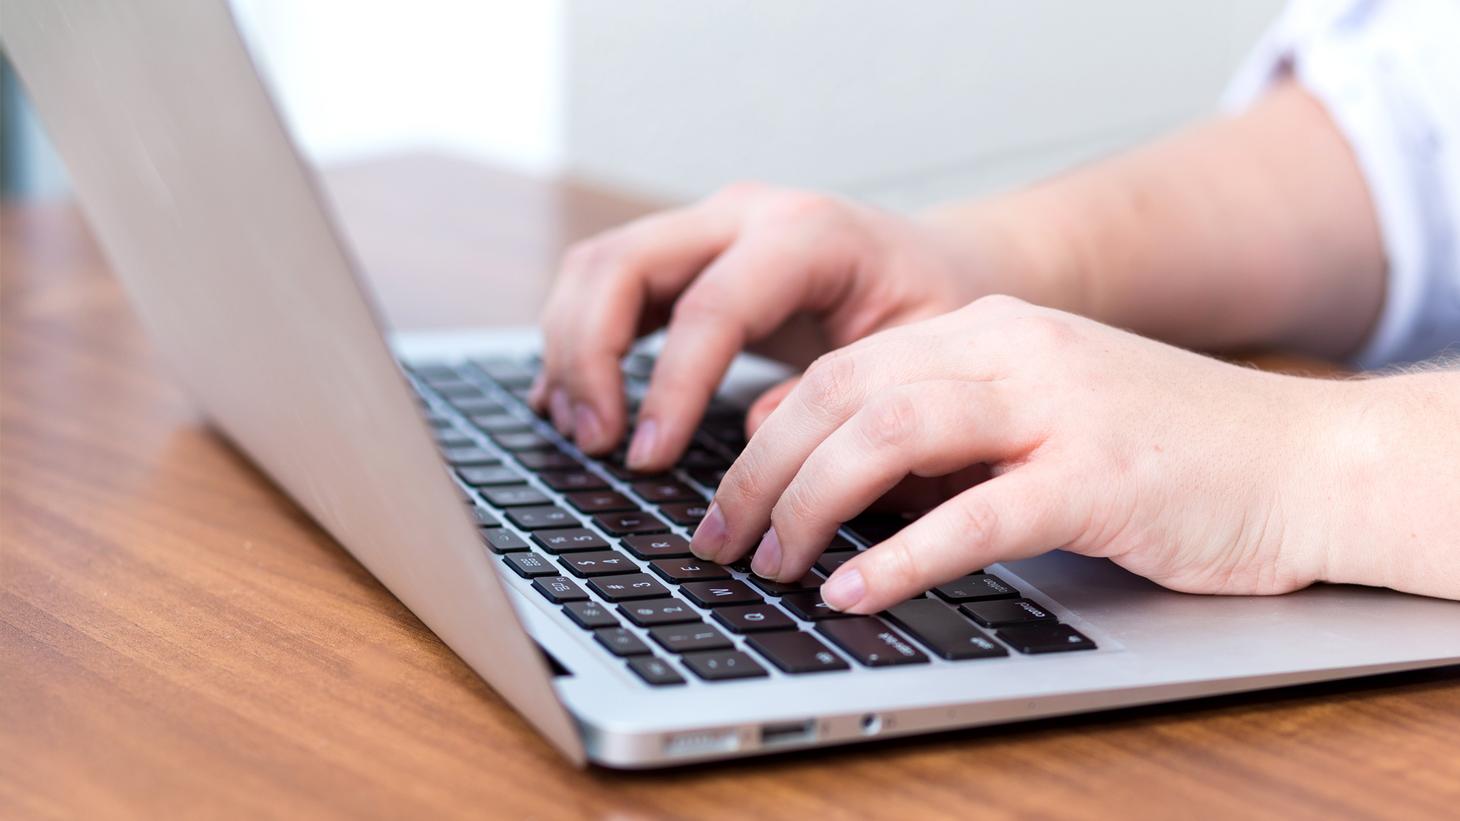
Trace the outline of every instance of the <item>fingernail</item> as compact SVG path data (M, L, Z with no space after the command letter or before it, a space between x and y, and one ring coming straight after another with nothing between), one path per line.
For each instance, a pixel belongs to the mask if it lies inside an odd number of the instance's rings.
M574 418L571 401L564 389L559 388L552 393L550 401L550 409L553 426L564 436L572 436Z
M656 446L657 432L657 423L652 418L640 422L637 427L627 455L627 464L630 469L640 469L649 462L653 455Z
M782 550L776 530L773 526L764 536L754 554L751 567L752 571L758 576L768 579L775 579L780 570L782 559Z
M850 568L838 571L821 586L821 595L826 604L835 610L844 611L856 605L864 596L866 591L864 579L858 569Z
M584 448L592 448L598 446L602 431L602 427L596 412L588 403L578 403L575 408L574 415L574 426L577 443Z
M718 505L712 502L703 519L692 535L690 550L699 558L712 561L725 544L727 531L725 519Z

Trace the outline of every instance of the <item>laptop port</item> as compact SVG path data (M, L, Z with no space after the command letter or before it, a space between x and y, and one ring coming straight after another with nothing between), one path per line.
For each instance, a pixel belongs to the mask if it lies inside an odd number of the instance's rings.
M781 722L762 725L760 737L761 745L771 745L793 743L813 740L815 736L815 723L812 719L803 721Z

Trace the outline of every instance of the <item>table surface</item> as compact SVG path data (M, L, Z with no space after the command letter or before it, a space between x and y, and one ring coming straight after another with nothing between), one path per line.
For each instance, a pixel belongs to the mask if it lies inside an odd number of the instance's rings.
M71 205L6 205L0 213L0 753L0 817L213 815L286 816L542 815L637 817L718 815L1070 817L1212 815L1452 817L1460 794L1460 668L1011 726L655 774L574 770L343 550L208 427L166 373ZM402 327L520 321L539 303L554 260L566 241L642 213L645 203L577 187L522 178L456 160L419 156L376 161L329 174L337 207L392 321Z

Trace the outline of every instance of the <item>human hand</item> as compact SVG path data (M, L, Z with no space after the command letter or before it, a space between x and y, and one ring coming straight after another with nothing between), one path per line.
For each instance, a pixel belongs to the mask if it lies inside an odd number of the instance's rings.
M1210 359L1068 314L995 296L939 317L874 335L820 358L768 417L721 483L710 511L691 545L699 557L730 564L754 547L753 571L784 581L802 577L838 528L907 476L939 477L983 463L994 477L956 494L889 539L846 563L822 585L823 596L833 607L868 614L990 563L1027 557L1058 548L1106 558L1172 589L1212 593L1278 593L1301 588L1323 576L1332 502L1325 427L1348 384L1263 373Z
M544 368L528 400L539 413L549 413L555 426L588 453L600 454L614 447L628 426L618 363L636 338L667 324L667 337L642 403L627 459L630 468L651 472L670 466L683 450L735 354L768 337L799 313L814 317L826 346L840 347L874 332L955 309L983 292L971 288L962 269L966 261L944 232L910 219L822 195L742 183L689 207L650 216L575 245L568 253L544 314ZM806 351L807 361L824 350Z

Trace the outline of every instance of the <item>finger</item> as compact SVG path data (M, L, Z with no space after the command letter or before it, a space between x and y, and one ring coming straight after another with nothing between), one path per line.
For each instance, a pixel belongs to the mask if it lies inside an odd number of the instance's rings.
M568 413L560 426L573 429L581 448L597 454L611 448L622 434L626 422L619 362L637 335L648 303L671 300L705 265L731 243L739 216L730 204L711 200L694 206L649 216L579 245L567 255L543 316L545 335L543 385L533 396L535 409L544 413L557 400ZM557 389L564 391L565 400L552 399Z
M876 613L926 590L993 563L1030 557L1068 544L1078 537L1088 503L1080 494L1079 483L1064 480L1042 466L1031 465L1013 470L972 488L937 507L882 544L876 545L839 568L820 588L828 605L846 612L865 614Z
M769 334L799 308L818 306L827 283L832 281L797 237L760 231L745 233L689 286L676 303L641 409L628 455L628 467L649 472L669 467L682 453L729 366L749 342Z
M792 377L781 382L762 393L752 404L746 412L746 437L750 439L774 409L782 403L799 382L800 377Z
M772 526L753 557L752 570L767 578L801 578L828 544L841 523L854 518L909 475L944 476L972 464L1018 459L1034 447L1035 439L1009 414L1001 383L937 380L896 387L874 398L822 442L807 459L772 510Z

